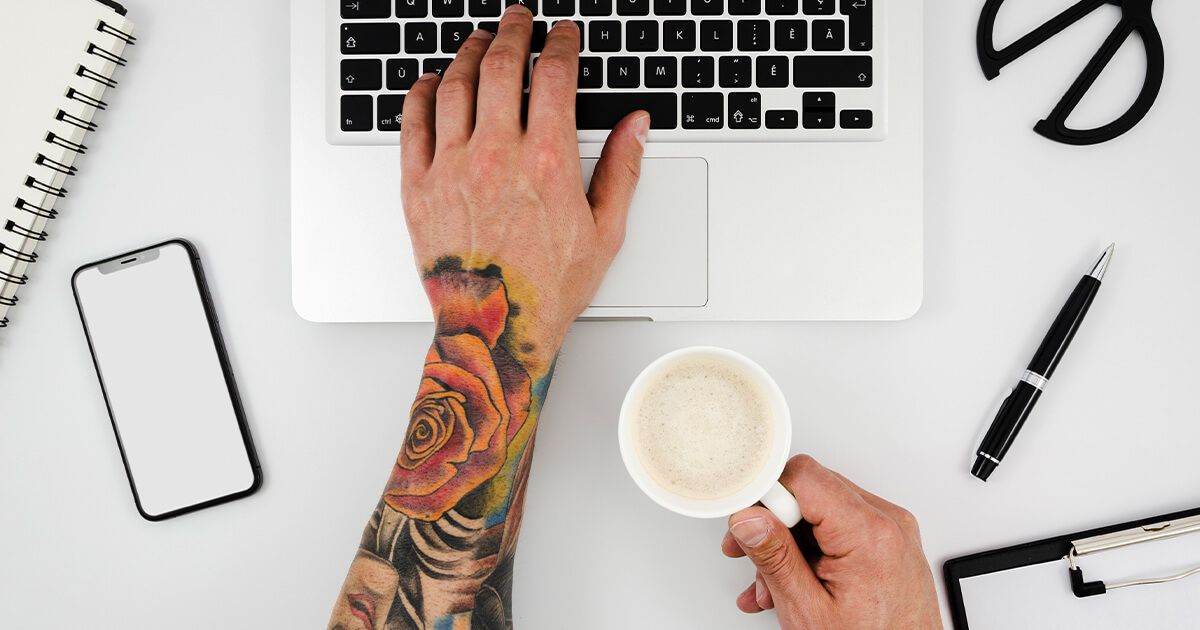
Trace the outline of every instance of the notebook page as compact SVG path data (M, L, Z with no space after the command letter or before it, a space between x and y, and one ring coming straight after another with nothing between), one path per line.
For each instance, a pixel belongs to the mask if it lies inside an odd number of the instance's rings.
M130 33L134 25L109 7L94 0L8 1L0 9L0 85L4 85L6 97L0 100L0 242L8 249L31 252L37 241L12 231L9 222L37 234L45 230L47 219L15 207L19 200L49 213L57 197L26 184L29 177L52 189L66 187L67 175L59 171L74 164L77 152L45 141L49 131L71 144L86 144L86 130L55 118L60 110L85 122L91 120L96 110L83 102L67 98L68 88L73 88L87 98L102 100L106 89L103 83L75 75L81 65L104 77L112 75L116 65L100 55L87 53L90 44L120 57L126 44L118 37L96 30L101 20L119 31ZM27 263L0 254L0 271L18 278L26 274ZM17 290L0 275L0 297L11 298ZM60 166L36 165L39 154ZM0 320L8 308L0 303Z
M1087 598L1077 598L1071 591L1066 560L964 579L961 585L969 626L973 630L1009 629L1038 630L1088 629L1093 630L1137 628L1143 630L1194 628L1200 619L1200 575L1172 583L1130 587ZM1200 534L1188 534L1175 539L1144 543L1080 558L1078 562L1087 581L1102 580L1110 584L1131 579L1170 575L1200 565Z

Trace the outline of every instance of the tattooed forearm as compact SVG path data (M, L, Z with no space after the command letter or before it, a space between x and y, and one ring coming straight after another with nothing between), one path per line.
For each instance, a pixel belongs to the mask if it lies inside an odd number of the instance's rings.
M385 629L510 628L512 567L538 416L552 372L551 349L539 344L535 325L527 325L498 266L466 270L457 259L442 259L426 274L425 287L435 310L436 333L409 418L407 434L379 504L368 525L331 620L330 628L381 630Z

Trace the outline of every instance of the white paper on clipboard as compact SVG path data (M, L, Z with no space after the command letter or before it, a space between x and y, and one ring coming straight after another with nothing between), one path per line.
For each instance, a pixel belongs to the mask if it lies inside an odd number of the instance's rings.
M1076 598L1071 589L1066 559L962 579L960 583L970 630L1105 629L1135 629L1143 630L1200 628L1200 575L1169 583L1129 587L1086 598ZM1081 558L1079 562L1089 580L1112 582L1178 573L1200 565L1200 534L1188 534L1177 538L1138 544Z

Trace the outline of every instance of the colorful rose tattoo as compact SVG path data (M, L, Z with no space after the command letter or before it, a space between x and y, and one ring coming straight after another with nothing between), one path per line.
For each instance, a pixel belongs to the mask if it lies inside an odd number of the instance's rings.
M513 353L518 341L510 325L519 315L498 267L466 271L457 259L444 259L427 274L424 284L435 312L435 340L426 357L424 371L409 418L404 445L395 462L381 502L369 524L334 617L333 628L429 628L464 623L483 628L511 628L511 576L537 417L550 373L534 375ZM395 585L386 596L362 584ZM396 580L390 583L379 567L390 568Z

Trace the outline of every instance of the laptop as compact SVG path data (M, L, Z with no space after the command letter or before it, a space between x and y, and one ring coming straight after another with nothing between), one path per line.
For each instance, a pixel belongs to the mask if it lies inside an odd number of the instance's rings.
M610 126L631 110L646 109L653 118L640 183L630 214L627 242L584 318L695 321L897 320L914 315L923 299L923 1L919 0L523 0L537 16L532 48L535 58L550 24L563 18L579 21L583 36L577 113L582 161L561 166L590 175ZM291 0L291 130L293 303L300 316L315 322L417 322L431 319L406 232L400 195L400 116L407 88L422 72L443 70L474 27L494 29L507 0Z

